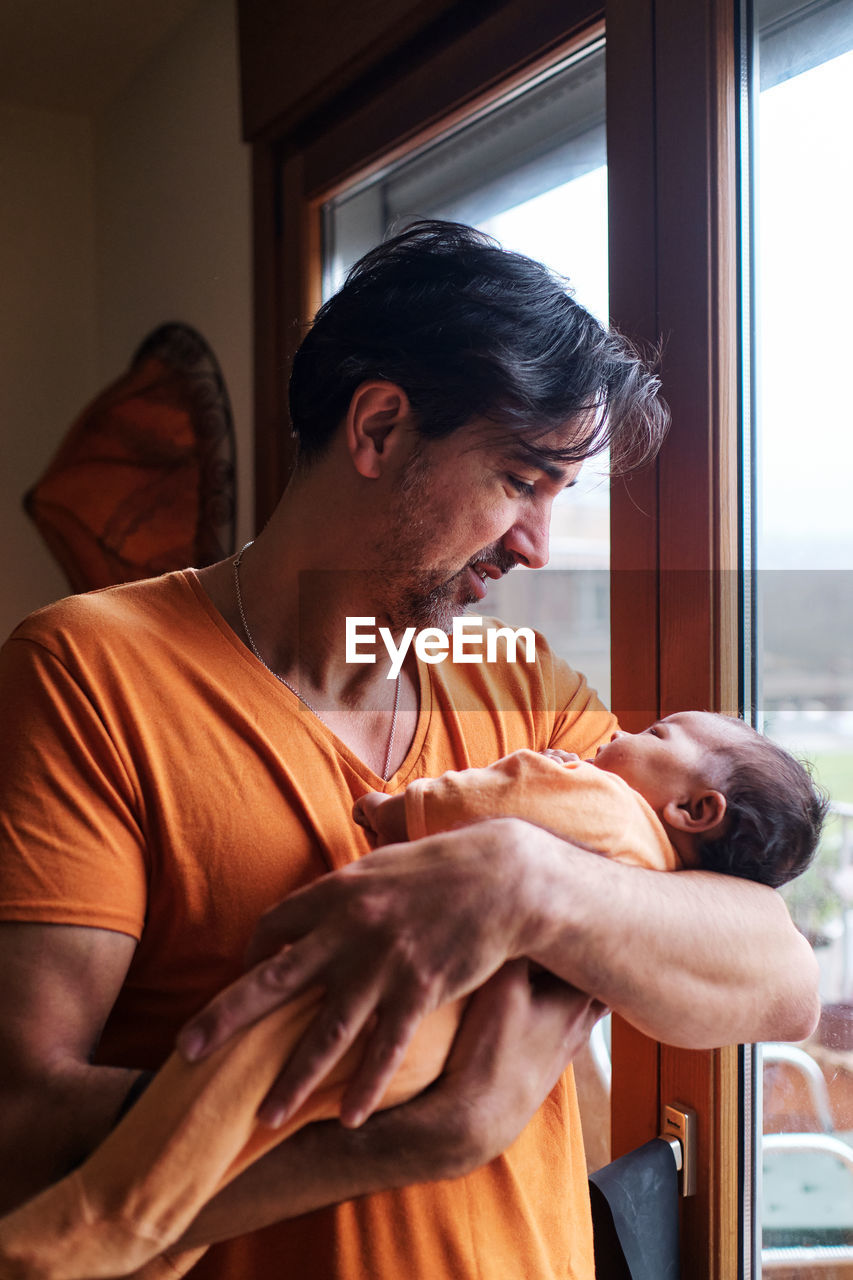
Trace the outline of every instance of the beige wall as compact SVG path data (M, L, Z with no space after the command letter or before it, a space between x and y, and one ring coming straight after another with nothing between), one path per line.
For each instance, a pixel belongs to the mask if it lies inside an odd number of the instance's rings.
M0 106L0 532L5 553L0 610L0 638L22 615L68 591L64 579L19 505L24 491L41 472L78 409L123 369L142 336L163 320L182 319L200 328L216 351L229 387L238 431L239 533L250 537L252 525L250 199L249 155L239 138L238 74L234 0L204 0L96 119Z
M63 429L95 388L97 376L96 343L92 128L87 118L0 105L0 451L0 539L3 589L0 593L0 633L4 637L21 616L67 591L65 581L21 507L22 496L51 456Z
M105 382L120 370L143 335L160 322L178 319L197 326L211 344L223 368L240 434L240 524L243 532L251 527L251 268L249 151L240 140L235 0L208 0L192 15L95 124L96 185L95 194L98 231L97 290L100 377Z

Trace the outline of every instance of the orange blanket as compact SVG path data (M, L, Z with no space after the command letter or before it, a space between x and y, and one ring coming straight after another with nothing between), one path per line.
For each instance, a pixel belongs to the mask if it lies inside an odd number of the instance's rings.
M14 1265L16 1277L32 1274L42 1280L86 1280L135 1273L146 1280L183 1275L204 1252L203 1248L159 1258L183 1233L206 1202L257 1158L308 1122L337 1116L344 1086L361 1058L360 1038L292 1118L278 1130L257 1124L255 1114L284 1062L321 1003L319 993L308 992L265 1018L201 1063L190 1065L177 1053L171 1055L141 1098L79 1169L0 1220L0 1274L4 1259ZM418 1094L440 1074L460 1018L462 1000L435 1011L421 1025L381 1104L386 1108Z

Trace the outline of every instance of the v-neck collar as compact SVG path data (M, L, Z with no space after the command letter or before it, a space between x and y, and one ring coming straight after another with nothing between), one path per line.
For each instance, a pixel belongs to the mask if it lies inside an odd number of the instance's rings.
M250 650L219 611L202 584L194 568L181 572L194 597L219 634L249 669L255 679L260 680L300 718L300 724L314 739L331 745L337 755L374 790L392 793L404 786L411 777L424 748L433 710L433 693L429 667L416 659L418 678L418 716L414 735L406 755L397 770L386 780L374 771L314 712L286 685L281 682Z

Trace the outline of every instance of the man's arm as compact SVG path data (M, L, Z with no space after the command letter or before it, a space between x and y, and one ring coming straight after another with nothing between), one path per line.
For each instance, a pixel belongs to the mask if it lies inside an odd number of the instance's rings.
M505 967L471 1002L441 1082L409 1106L393 1109L356 1134L335 1123L314 1127L286 1142L229 1186L200 1216L182 1247L196 1247L371 1191L453 1176L472 1170L504 1150L539 1106L603 1010L586 996L557 981L530 983L526 959ZM70 1229L67 1194L53 1201L50 1188L32 1201L31 1196L66 1173L108 1132L137 1072L90 1065L89 1056L133 954L134 940L110 931L62 926L0 925L0 960L11 981L2 988L0 1028L3 1131L0 1165L4 1177L0 1215L0 1272L24 1276L53 1274L49 1263L74 1261L61 1249Z
M533 959L600 998L650 1036L675 1045L699 1049L756 1040L805 1038L814 1029L820 1012L817 962L805 938L795 929L781 896L767 887L733 877L695 870L669 874L624 865L579 849L570 849L566 877L566 848L550 836L539 849L539 877L530 897L522 946Z
M91 1065L90 1057L126 973L137 943L130 936L108 930L59 925L8 923L0 925L0 1110L0 1211L5 1211L63 1175L107 1134L138 1071Z
M190 1248L255 1230L281 1219L370 1192L468 1174L505 1150L540 1106L575 1053L583 1046L604 1008L563 983L544 975L531 985L527 962L523 961L506 966L470 1000L445 1070L434 1086L408 1104L377 1114L359 1130L345 1129L335 1121L306 1126L253 1165L209 1203L176 1248Z
M377 1022L361 1068L345 1096L342 1117L357 1125L376 1104L420 1019L430 1010L481 985L506 960L525 954L617 1011L651 1035L675 1044L698 1048L753 1039L799 1039L811 1032L818 1014L816 961L774 890L731 878L690 871L668 875L617 864L513 819L488 822L406 845L382 849L294 894L265 915L256 936L251 959L270 956L215 1001L186 1028L179 1043L187 1056L200 1056L275 1005L311 985L324 985L328 994L319 1015L295 1051L264 1113L289 1115L373 1016Z

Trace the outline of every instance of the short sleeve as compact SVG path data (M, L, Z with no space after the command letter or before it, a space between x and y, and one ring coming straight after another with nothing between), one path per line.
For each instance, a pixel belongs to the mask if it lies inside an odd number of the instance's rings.
M618 726L618 721L587 682L585 677L552 651L544 640L537 636L537 652L540 656L541 677L546 688L547 705L554 708L554 719L548 747L574 752L583 759L591 758L598 747L609 741Z
M146 881L145 845L138 818L139 807L133 784L99 714L96 698L43 643L17 634L0 651L0 834L0 920L84 925L112 929L140 938L145 915Z

